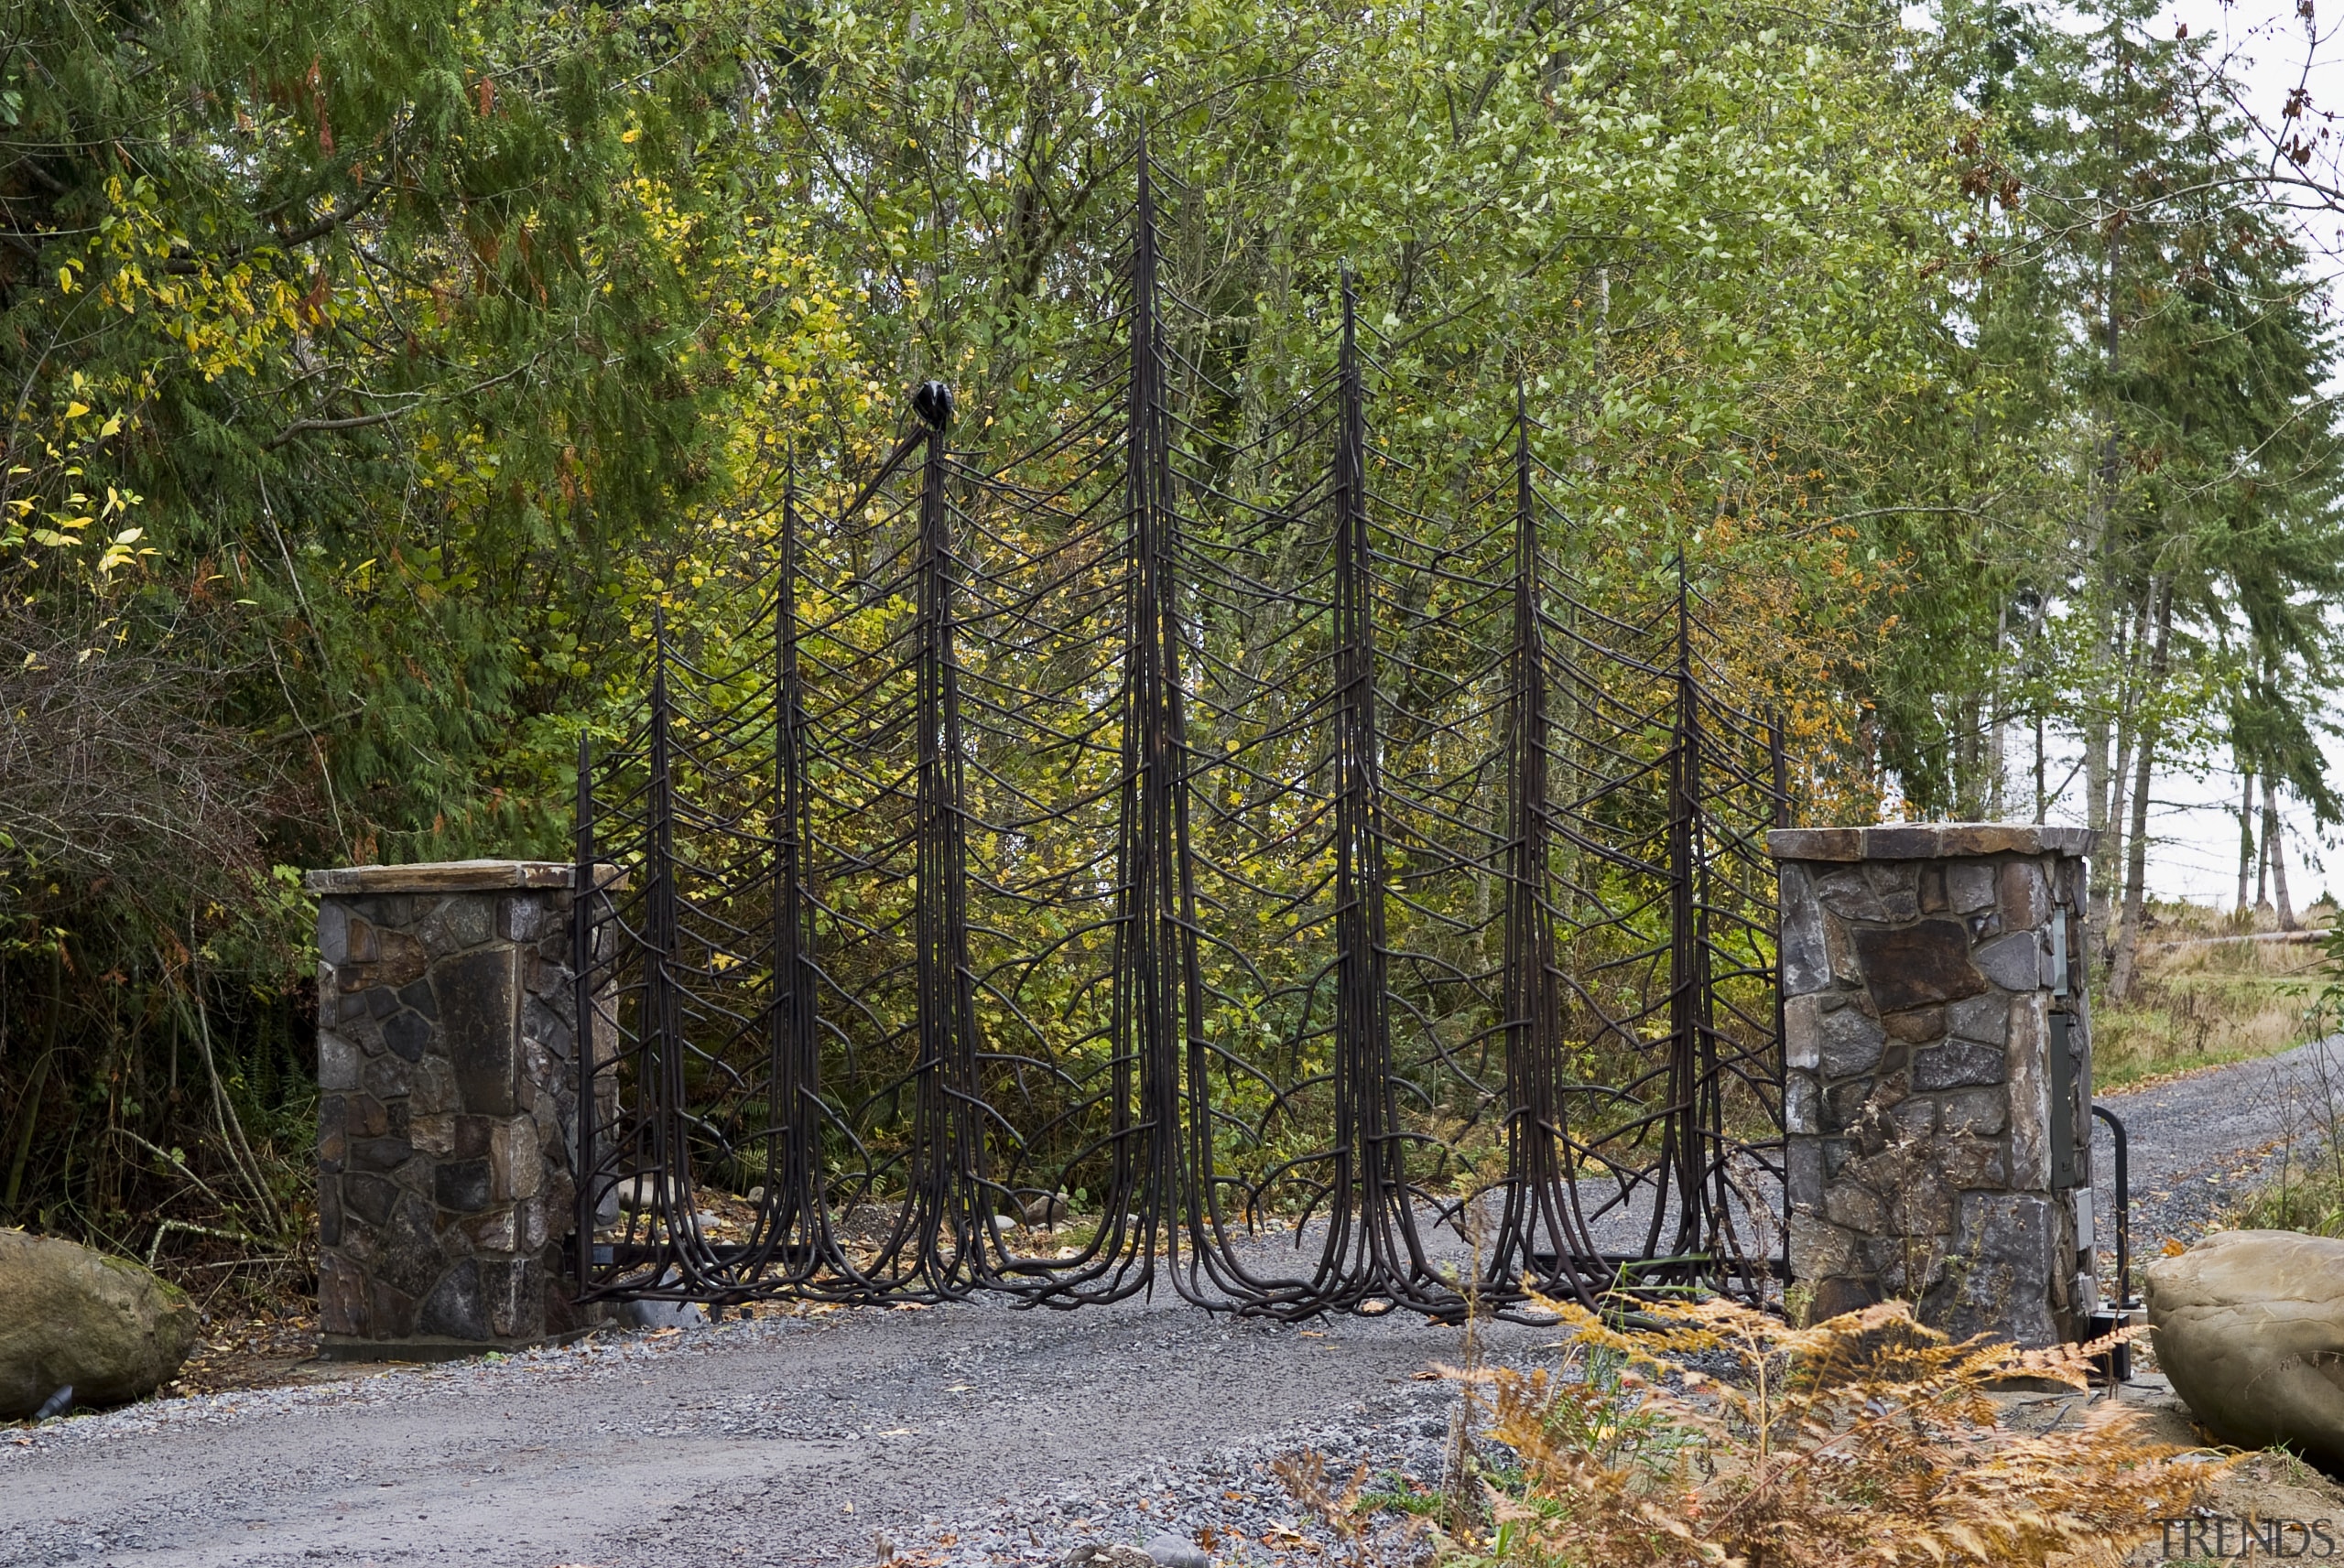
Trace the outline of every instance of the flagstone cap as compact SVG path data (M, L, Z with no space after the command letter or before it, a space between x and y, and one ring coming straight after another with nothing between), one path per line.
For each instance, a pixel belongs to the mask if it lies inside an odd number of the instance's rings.
M514 889L570 889L576 871L571 863L497 860L472 860L394 866L374 865L311 871L303 875L304 889L316 894L354 894L494 891Z
M2091 829L2078 827L2000 823L1911 823L1857 827L1785 828L1767 834L1767 852L1777 860L1845 862L1977 858L2008 854L2083 856L2090 852L2094 835Z

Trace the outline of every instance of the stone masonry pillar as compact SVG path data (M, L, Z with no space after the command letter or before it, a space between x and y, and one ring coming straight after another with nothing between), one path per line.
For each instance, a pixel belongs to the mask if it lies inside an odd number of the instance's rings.
M564 1267L563 1242L574 1227L569 1130L575 1126L574 1006L568 919L574 868L561 863L483 860L311 871L305 884L319 899L320 1322L328 1357L426 1359L557 1339L583 1326Z
M1923 1319L1959 1336L1986 1332L2034 1348L2085 1337L2096 1301L2089 1160L2090 1076L2083 943L2088 829L1986 824L1916 824L1869 827L1774 830L1768 841L1780 878L1790 1266L1821 1317L1891 1298L1915 1302Z

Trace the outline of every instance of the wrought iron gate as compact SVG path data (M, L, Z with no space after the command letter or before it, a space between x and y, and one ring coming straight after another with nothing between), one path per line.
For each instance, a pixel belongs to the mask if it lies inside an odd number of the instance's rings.
M1125 255L1097 329L1097 396L1006 461L954 448L950 394L921 387L901 441L845 506L784 505L778 558L742 660L657 633L634 734L579 763L578 997L595 1022L579 1100L581 1286L586 1298L933 1300L990 1290L1058 1307L1123 1297L1162 1280L1201 1305L1284 1316L1402 1306L1439 1317L1556 1296L1703 1285L1758 1295L1778 1273L1781 1101L1771 871L1759 841L1785 800L1780 737L1720 697L1698 575L1677 559L1671 590L1634 592L1655 564L1584 558L1525 393L1503 438L1438 476L1387 461L1369 433L1385 387L1346 281L1326 380L1285 397L1237 379L1211 351L1211 327L1157 277L1155 169L1138 158Z

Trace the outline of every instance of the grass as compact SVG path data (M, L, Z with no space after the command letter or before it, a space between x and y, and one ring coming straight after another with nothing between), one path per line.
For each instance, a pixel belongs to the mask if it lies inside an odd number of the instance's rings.
M2289 1230L2344 1238L2344 1065L2329 1051L2315 1054L2278 1107L2281 1136L2276 1171L2221 1217L2233 1228ZM2323 1034L2344 1024L2344 976L2334 972L2344 960L2344 932L2328 943L2329 978L2318 995L2306 1034Z
M2336 1141L2329 1141L2304 1146L2286 1144L2278 1173L2222 1217L2229 1228L2288 1230L2331 1238L2344 1238L2344 1154Z
M2093 1076L2095 1090L2104 1094L2163 1076L2282 1053L2310 1039L2310 1010L2327 977L2318 943L2253 940L2254 933L2224 914L2193 904L2158 903L2151 908L2152 924L2145 929L2139 983L2132 996L2121 1005L2097 994L2093 999ZM2334 908L2323 903L2306 914L2306 927L2324 928L2334 919Z

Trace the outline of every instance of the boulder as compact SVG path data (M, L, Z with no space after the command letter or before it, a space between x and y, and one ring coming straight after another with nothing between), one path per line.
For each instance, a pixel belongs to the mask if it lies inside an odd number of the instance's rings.
M617 1315L622 1323L632 1327L655 1330L669 1328L694 1329L705 1326L708 1320L704 1308L699 1303L657 1300L629 1300L618 1303Z
M136 1264L61 1240L0 1229L0 1420L32 1416L60 1389L71 1384L76 1405L99 1405L142 1398L175 1374L195 1342L198 1314L181 1292Z
M2278 1230L2217 1232L2185 1253L2155 1261L2146 1271L2147 1300L2157 1362L2195 1417L2224 1442L2246 1447L2283 1442L2332 1463L2344 1461L2344 1241Z
M667 1199L666 1184L657 1173L623 1177L616 1184L615 1191L619 1206L630 1213L649 1209L656 1210L663 1206Z
M1045 1196L1036 1196L1025 1200L1021 1207L1021 1216L1026 1227L1036 1228L1056 1226L1064 1222L1069 1215L1069 1206L1064 1193L1054 1193Z
M1179 1536L1167 1532L1158 1534L1148 1541L1145 1551L1155 1568L1212 1568L1210 1556L1203 1549Z

